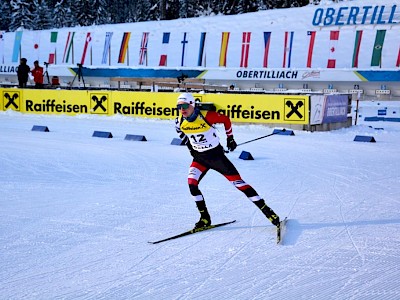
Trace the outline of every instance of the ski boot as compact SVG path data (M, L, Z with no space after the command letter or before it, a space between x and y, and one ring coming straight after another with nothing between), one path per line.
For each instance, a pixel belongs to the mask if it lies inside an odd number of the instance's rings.
M280 221L279 217L271 208L266 205L264 200L263 199L253 202L263 213L270 221L273 225L278 226L280 225Z
M199 221L196 223L194 229L197 229L209 226L211 225L211 219L204 201L196 201L196 204L201 216L200 217Z

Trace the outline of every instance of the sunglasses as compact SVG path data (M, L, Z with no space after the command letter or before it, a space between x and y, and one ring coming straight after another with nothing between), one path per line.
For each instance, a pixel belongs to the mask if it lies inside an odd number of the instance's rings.
M177 104L177 109L179 110L183 109L185 110L189 108L190 104L186 103L182 103L184 104Z

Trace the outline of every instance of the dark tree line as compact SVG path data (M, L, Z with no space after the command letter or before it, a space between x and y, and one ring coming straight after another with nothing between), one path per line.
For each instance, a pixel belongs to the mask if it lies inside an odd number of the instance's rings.
M134 1L130 0L3 0L0 5L1 16L0 21L0 30L9 31L14 31L20 28L35 30L77 26L83 26L159 20L168 20L213 15L233 15L277 8L284 8L307 5L310 0L138 0Z

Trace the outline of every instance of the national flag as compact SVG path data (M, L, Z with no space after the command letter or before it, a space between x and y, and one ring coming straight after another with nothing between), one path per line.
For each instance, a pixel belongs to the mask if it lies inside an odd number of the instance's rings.
M311 68L312 66L312 60L313 52L315 41L316 35L316 31L307 31L307 34L310 38L308 51L307 62L307 68Z
M149 32L143 32L142 35L140 50L139 57L139 65L144 65L144 63L147 67L148 63L147 55L148 47Z
M338 43L339 37L339 31L330 31L330 46L329 51L330 53L327 64L327 68L335 68L336 66L336 48Z
M222 32L221 44L219 62L219 66L222 67L226 67L227 54L229 41L230 33L231 32Z
M50 40L51 48L54 49L54 52L50 52L49 54L48 63L51 64L56 64L56 45L58 36L58 32L51 32L50 35Z
M13 51L12 58L12 62L18 62L19 60L20 53L21 47L22 36L23 32L22 31L18 31L16 32L15 33L15 37Z
M251 32L243 32L242 35L242 45L241 58L240 67L248 68L248 61L250 45L251 36Z
M204 66L205 64L205 52L204 54L205 46L206 36L206 32L202 32L200 36L200 40L199 51L198 61L197 66L203 66L203 59L204 61Z
M352 67L354 68L358 68L358 62L359 54L361 43L363 32L362 30L357 30L356 32L354 48L352 62Z
M40 54L40 46L39 48L40 42L40 33L39 31L35 31L33 34L34 41L33 48L32 56L35 60L39 60Z
M162 45L166 48L165 44L166 45L169 44L170 36L170 32L165 32L164 31L162 41ZM160 57L159 66L167 66L167 54L161 54ZM164 53L166 52L166 49L163 49Z
M291 61L292 49L294 33L293 31L291 32L285 32L284 43L284 52L282 68L290 68L291 66Z
M400 46L399 48L398 55L396 65L396 67L400 67Z
M35 42L33 46L33 48L36 53L34 56L38 57L40 55L38 54L39 48L39 43L37 42Z
M264 54L263 63L263 67L268 67L268 57L270 44L271 36L271 32L264 32Z
M105 64L107 64L107 60L110 65L110 49L111 41L113 34L113 32L106 32L105 40L103 49L102 62L100 63Z
M187 37L187 32L184 32L183 40L181 41L182 45L182 49L181 62L181 66L185 66L184 59L185 58L186 44L188 44L188 40L186 39Z
M84 64L87 51L87 50L92 39L91 34L89 31L86 36L85 44L84 47L82 56L81 61L82 66Z
M375 39L373 51L371 61L371 66L381 66L382 52L384 40L385 38L386 30L377 30L376 36Z
M73 40L74 38L75 32L69 32L68 34L66 43L64 51L63 59L63 63L67 63L69 62L70 54L72 58L72 65L74 62L74 48L73 44L74 44Z
M118 59L118 63L125 63L125 58L127 57L127 53L129 48L129 43L131 32L124 32L123 37L121 43L119 55ZM128 55L128 66L129 64L129 53Z

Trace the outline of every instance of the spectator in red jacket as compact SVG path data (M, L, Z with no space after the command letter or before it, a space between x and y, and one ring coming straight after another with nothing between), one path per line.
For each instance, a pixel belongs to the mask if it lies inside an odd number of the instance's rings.
M34 62L34 67L31 71L32 74L34 79L36 89L37 88L43 88L43 76L44 72L43 71L43 67L39 66L39 62L37 60L35 61Z

